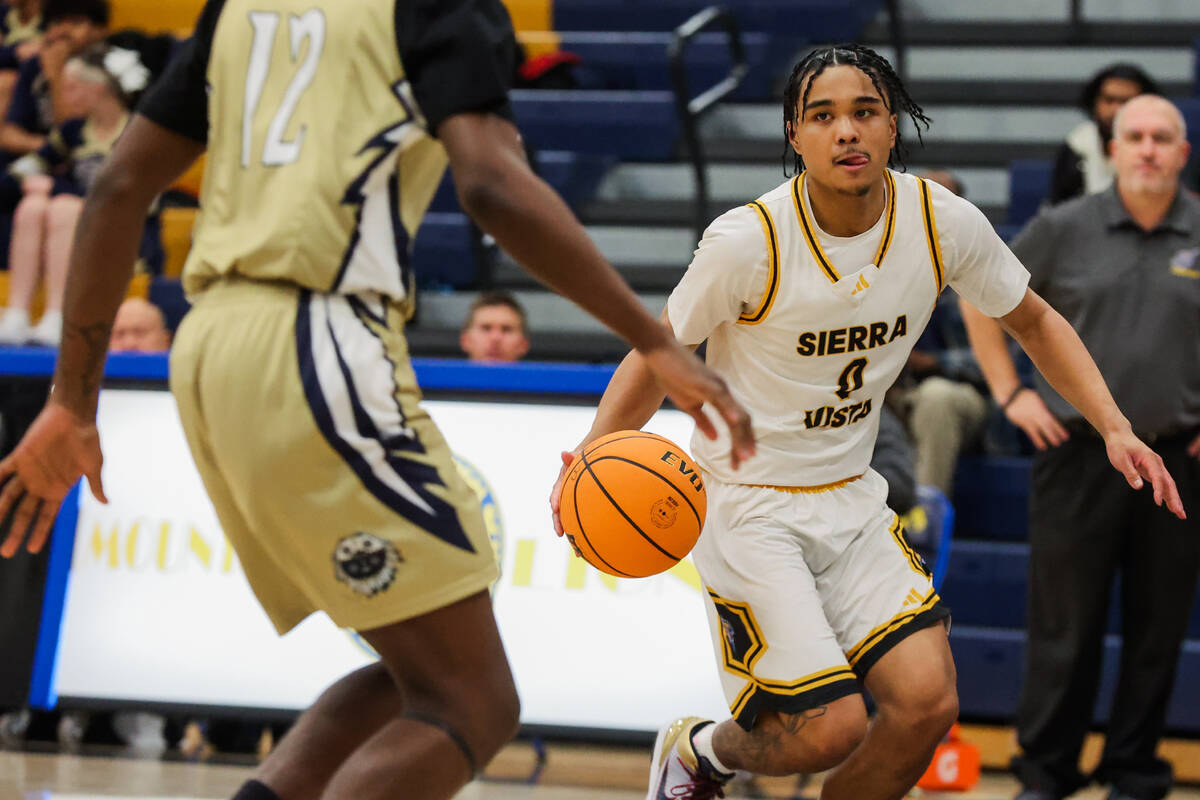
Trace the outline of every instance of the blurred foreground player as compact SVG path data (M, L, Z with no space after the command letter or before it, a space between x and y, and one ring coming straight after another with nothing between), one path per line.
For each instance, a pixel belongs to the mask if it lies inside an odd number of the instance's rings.
M716 436L700 406L710 402L734 429L736 461L754 452L749 420L719 380L655 321L595 249L563 203L527 166L505 95L515 44L507 14L495 0L209 0L191 42L133 119L94 187L79 225L67 291L63 341L51 399L22 444L0 467L0 514L16 505L14 523L0 553L12 557L28 529L30 551L41 549L61 498L82 473L102 501L101 459L94 419L111 323L128 281L148 205L207 148L201 221L183 279L194 308L180 327L172 354L171 381L193 456L255 593L281 634L318 609L363 635L383 661L346 676L323 694L238 794L239 800L262 798L450 798L514 734L518 721L518 700L486 591L497 572L475 497L456 472L446 444L421 406L402 331L414 299L409 243L449 161L463 208L529 271L594 313L643 353L673 400Z

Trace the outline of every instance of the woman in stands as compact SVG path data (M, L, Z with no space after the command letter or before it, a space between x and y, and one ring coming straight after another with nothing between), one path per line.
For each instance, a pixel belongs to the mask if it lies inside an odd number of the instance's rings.
M99 43L66 63L64 93L75 115L52 131L43 147L13 163L0 185L0 202L16 202L10 254L10 280L8 306L0 319L0 344L18 344L29 342L56 347L61 333L63 292L70 249L85 195L129 117L132 96L146 86L150 74L136 53ZM44 279L46 309L37 325L30 327L30 310L38 279Z

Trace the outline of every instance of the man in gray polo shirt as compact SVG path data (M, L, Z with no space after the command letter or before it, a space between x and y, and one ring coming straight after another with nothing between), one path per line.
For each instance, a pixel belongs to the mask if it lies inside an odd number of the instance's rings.
M1171 766L1155 757L1200 572L1200 524L1164 513L1143 494L1131 492L1109 466L1104 443L1082 417L1038 376L1036 391L1020 387L997 323L966 307L963 315L993 396L1038 447L1032 478L1027 662L1017 725L1021 752L1012 765L1024 788L1019 800L1053 800L1067 796L1087 782L1077 765L1096 699L1111 588L1120 573L1123 646L1120 675L1101 762L1093 778L1112 786L1110 800L1155 800L1166 795L1172 783ZM1113 188L1042 212L1016 239L1011 248L1031 272L1030 287L1073 324L1138 436L1153 446L1175 479L1185 508L1200 508L1200 286L1200 203L1180 188L1179 176L1189 155L1183 120L1176 108L1161 97L1145 95L1127 103L1117 116L1111 153L1118 178Z

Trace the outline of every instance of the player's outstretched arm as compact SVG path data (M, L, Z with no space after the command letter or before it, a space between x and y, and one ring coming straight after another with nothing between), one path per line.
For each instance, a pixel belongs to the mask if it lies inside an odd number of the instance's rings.
M113 319L129 285L147 212L153 200L186 170L203 151L203 146L135 114L107 161L86 201L76 231L65 290L63 332L51 394L47 405L11 454L0 463L0 520L14 507L16 511L8 534L0 548L0 556L12 557L28 534L27 550L37 553L43 546L62 499L80 476L85 475L96 498L105 502L100 475L102 457L95 425L96 406Z
M627 284L605 260L560 197L529 169L516 127L499 116L483 113L465 113L451 116L439 125L436 133L448 152L461 205L477 223L534 276L596 317L637 349L674 404L694 418L705 434L716 435L701 407L711 403L731 429L735 464L753 454L754 442L748 414L732 397L723 381L676 341L672 333L649 314Z
M963 302L964 319L974 350L994 394L1007 399L1014 390L1005 386L1018 386L1010 358L1006 369L996 351L1004 348L1001 325L1015 338L1053 388L1077 409L1104 438L1109 459L1134 489L1141 489L1145 480L1151 483L1156 504L1163 505L1182 519L1186 516L1174 482L1159 456L1133 434L1130 423L1117 406L1098 368L1075 331L1067 321L1032 290L1027 290L1025 296L1015 309L996 322ZM1037 397L1030 391L1021 394Z
M550 503L555 530L560 536L564 534L559 515L559 511L563 481L575 458L587 444L607 434L622 430L640 429L662 405L665 395L646 359L635 349L625 357L615 371L599 403L592 427L573 451L561 453L562 467L551 492ZM710 421L704 418L709 427L703 431L713 439L716 434ZM671 327L665 308L660 318L669 331Z

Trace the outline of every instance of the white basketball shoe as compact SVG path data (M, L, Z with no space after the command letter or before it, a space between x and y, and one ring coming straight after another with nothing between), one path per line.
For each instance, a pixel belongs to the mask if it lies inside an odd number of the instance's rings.
M693 745L692 736L699 728L714 722L698 717L688 717L677 720L659 731L652 759L647 800L707 800L725 797L723 787L734 775L718 772L707 759L697 753Z

